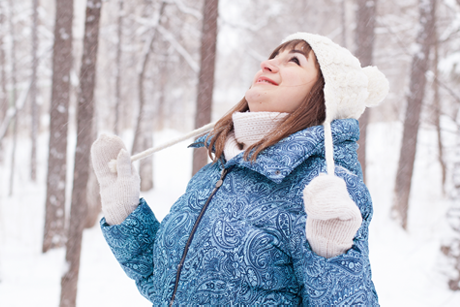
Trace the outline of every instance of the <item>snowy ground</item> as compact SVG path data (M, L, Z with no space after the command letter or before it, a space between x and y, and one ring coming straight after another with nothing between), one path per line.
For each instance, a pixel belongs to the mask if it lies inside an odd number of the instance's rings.
M441 198L440 172L436 157L434 133L422 130L410 206L408 231L404 232L390 218L391 198L399 151L398 146L401 126L397 124L375 124L370 127L369 140L368 185L374 200L375 212L370 234L371 263L373 268L373 277L382 306L460 306L460 294L449 291L446 284L448 267L439 250L440 242L452 234L444 216L450 204ZM59 306L60 278L63 269L64 249L51 251L46 254L41 254L41 244L44 216L47 137L42 135L40 141L38 183L30 183L28 172L30 144L26 136L19 138L14 192L12 197L8 197L10 145L7 140L4 145L7 150L6 162L0 165L0 306L8 307L19 306ZM98 224L84 233L78 296L78 306L150 306L149 302L139 295L133 282L127 278L113 257L102 236ZM191 149L186 149L187 141L155 155L155 189L143 195L147 200L159 219L163 218L176 198L183 192L191 172ZM178 135L176 131L164 131L157 134L155 141L158 145L169 137Z

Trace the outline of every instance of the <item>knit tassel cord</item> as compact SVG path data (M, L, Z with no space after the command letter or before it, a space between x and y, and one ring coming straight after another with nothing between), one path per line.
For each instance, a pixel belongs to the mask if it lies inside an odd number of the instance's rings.
M335 174L335 165L333 157L333 142L331 128L331 123L327 118L323 125L324 127L325 149L325 156L327 168L327 174L330 175L334 176Z
M170 141L155 147L150 148L135 155L131 156L131 162L143 159L152 155L156 152L160 151L164 149L172 146L180 142L193 137L199 136L213 129L215 122L214 123L210 123L190 132L189 133L174 139ZM117 161L113 158L109 163L109 167L112 172L115 173L117 172Z

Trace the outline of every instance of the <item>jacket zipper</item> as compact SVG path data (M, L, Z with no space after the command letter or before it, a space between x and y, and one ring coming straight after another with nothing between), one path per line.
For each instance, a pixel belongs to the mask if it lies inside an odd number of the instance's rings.
M180 277L181 271L187 255L188 249L190 245L197 228L209 204L211 199L223 183L223 181L228 171L228 169L223 168L220 179L216 183L214 188L207 200L200 213L193 227L187 242L184 249L183 255L179 264L177 268L177 272L176 277L174 289L171 300L169 306L172 306L175 299L176 291L177 293L178 284Z

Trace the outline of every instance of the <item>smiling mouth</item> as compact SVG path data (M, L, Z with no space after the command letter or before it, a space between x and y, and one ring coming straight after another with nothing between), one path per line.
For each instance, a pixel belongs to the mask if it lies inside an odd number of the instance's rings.
M266 83L277 86L279 85L275 82L267 78L262 77L258 79L257 82L258 83Z

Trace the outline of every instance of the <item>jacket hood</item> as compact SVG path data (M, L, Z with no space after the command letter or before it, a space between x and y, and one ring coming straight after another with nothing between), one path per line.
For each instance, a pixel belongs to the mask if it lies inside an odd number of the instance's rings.
M225 168L235 165L239 165L260 173L278 184L293 171L299 165L312 156L325 157L324 126L318 125L301 130L287 137L276 144L266 149L259 154L255 162L244 161L243 152L224 164ZM355 143L359 138L359 122L355 119L340 119L332 122L331 127L332 136L334 147L334 158L340 165L341 157L346 156L356 156L356 152L357 144ZM207 134L195 140L195 142L188 147L196 148L203 147ZM356 158L348 162L354 164L358 163ZM354 146L345 146L352 142Z

